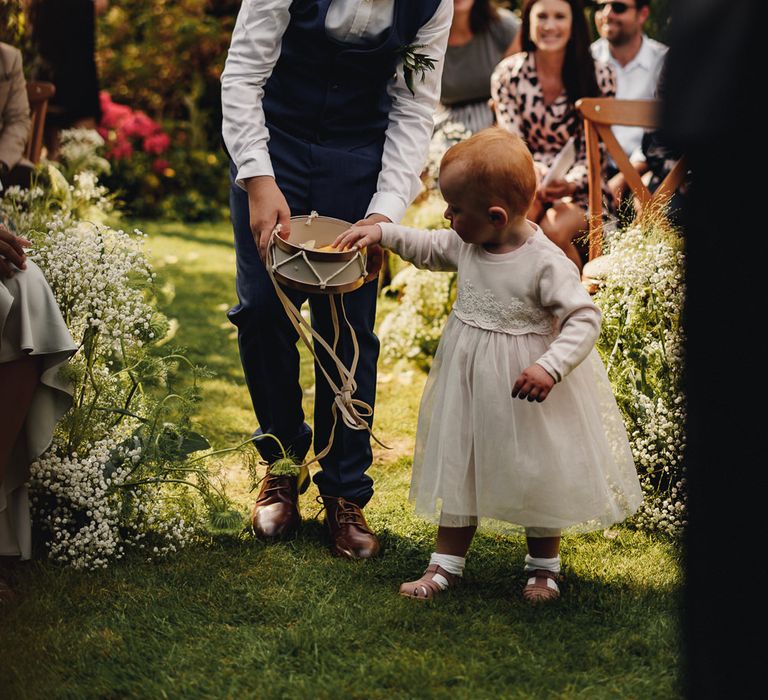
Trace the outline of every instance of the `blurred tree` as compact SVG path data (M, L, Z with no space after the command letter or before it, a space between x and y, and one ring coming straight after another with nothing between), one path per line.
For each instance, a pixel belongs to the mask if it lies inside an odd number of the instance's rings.
M206 132L218 133L220 122L220 95L219 81L239 4L237 0L112 0L109 11L101 18L98 30L98 63L103 89L109 92L114 100L145 111L157 120L189 121L191 127L190 138L197 141Z

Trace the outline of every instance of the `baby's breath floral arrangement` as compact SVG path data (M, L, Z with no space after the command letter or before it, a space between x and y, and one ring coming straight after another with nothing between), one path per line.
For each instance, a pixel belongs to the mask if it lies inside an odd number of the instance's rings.
M36 249L32 257L45 274L78 348L64 375L74 388L73 406L59 423L51 448L31 466L33 513L38 531L53 558L77 568L102 568L132 547L157 556L177 550L190 539L197 510L190 496L190 487L210 496L213 492L205 471L190 455L210 448L207 441L191 429L189 418L197 397L194 378L198 372L181 354L171 352L152 354L149 346L166 336L168 320L154 308L152 293L154 275L142 249L143 233L128 233L104 225L53 218L44 232L29 232ZM175 389L180 367L193 375L192 387L184 390Z
M144 235L140 231L126 232L104 223L112 218L112 197L97 179L106 167L97 153L102 145L99 135L78 130L64 133L60 162L40 164L32 189L9 188L0 202L0 215L14 231L33 241L30 257L43 271L78 349L61 375L73 387L73 406L58 423L51 447L32 465L30 486L35 536L51 558L76 568L101 568L135 550L151 558L166 555L184 546L198 531L206 515L209 525L238 529L243 519L220 488L216 487L202 461L212 456L207 440L192 429L190 417L199 398L196 379L204 371L191 365L181 353L168 348L170 322L157 309L153 272L143 249Z
M680 237L669 225L662 213L655 211L647 214L629 228L612 236L610 252L603 261L605 282L593 298L603 313L601 336L596 346L606 365L616 399L624 417L635 461L645 496L644 503L633 521L642 529L678 536L686 524L686 482L682 459L685 446L685 398L681 388L683 338L681 316L684 297L684 256Z

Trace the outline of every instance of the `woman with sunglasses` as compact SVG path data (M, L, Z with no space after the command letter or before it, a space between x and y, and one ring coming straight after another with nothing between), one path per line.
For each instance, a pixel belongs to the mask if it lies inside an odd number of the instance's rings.
M522 11L521 42L523 51L503 60L494 71L491 82L491 91L498 125L519 134L526 142L533 155L539 177L537 196L527 218L539 224L546 235L564 250L571 260L581 269L584 260L574 241L587 227L588 176L582 123L574 104L581 97L615 96L616 86L614 70L608 65L594 60L590 52L589 31L581 0L525 0ZM541 182L557 156L571 137L575 138L576 160L565 176L545 184Z

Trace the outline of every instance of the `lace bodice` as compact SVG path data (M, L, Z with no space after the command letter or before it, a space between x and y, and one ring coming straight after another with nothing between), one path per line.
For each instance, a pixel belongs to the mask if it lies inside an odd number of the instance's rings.
M503 301L499 300L491 290L476 287L471 280L460 281L454 311L455 315L464 322L484 329L518 335L526 333L534 333L544 335L551 334L554 328L552 316L544 310L530 305L515 297L509 297Z

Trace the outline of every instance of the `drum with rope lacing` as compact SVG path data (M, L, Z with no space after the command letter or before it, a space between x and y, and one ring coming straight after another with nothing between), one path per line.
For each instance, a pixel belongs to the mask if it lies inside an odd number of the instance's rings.
M332 242L352 224L332 217L319 216L314 212L308 216L292 217L290 235L286 240L275 234L270 240L268 263L277 281L289 287L310 293L339 294L355 290L364 284L366 272L366 250L356 248L343 251L331 248Z

